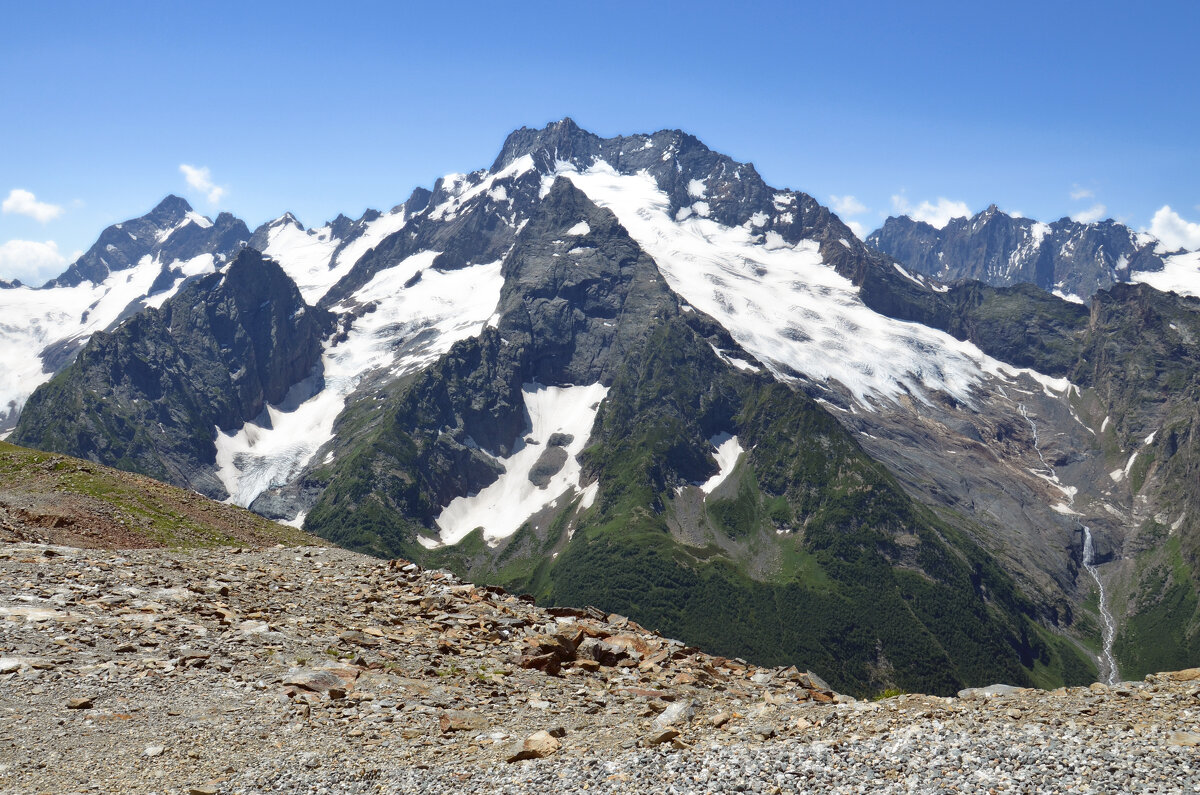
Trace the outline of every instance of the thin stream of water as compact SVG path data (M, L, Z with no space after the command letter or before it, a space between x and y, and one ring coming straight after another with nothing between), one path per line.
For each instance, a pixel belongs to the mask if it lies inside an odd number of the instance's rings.
M1106 593L1095 562L1095 551L1090 528L1085 525L1081 525L1084 535L1084 543L1082 557L1083 566L1098 586L1099 594L1099 609L1103 625L1102 640L1103 646L1099 661L1101 669L1100 676L1107 684L1112 685L1119 681L1119 673L1113 652L1115 636L1115 620L1108 607ZM1053 467L1047 463L1040 449L1040 442L1036 425L1023 404L1018 404L1018 410L1030 426L1033 437L1034 449L1053 482L1059 480ZM1074 492L1066 492L1068 499L1068 507L1074 507Z
M1113 646L1115 635L1115 621L1107 605L1106 592L1094 561L1095 555L1092 536L1090 530L1087 526L1083 526L1084 537L1083 558L1083 566L1097 584L1099 591L1099 609L1104 626L1103 633L1103 645L1102 662L1107 669L1102 675L1107 684L1111 685L1116 684L1119 680L1118 668L1113 654Z

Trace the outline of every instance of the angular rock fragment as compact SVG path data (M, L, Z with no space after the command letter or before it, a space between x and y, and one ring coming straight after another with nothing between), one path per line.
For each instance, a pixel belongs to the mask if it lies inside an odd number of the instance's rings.
M520 760L545 758L557 752L561 747L561 743L547 731L541 730L529 735L520 745L513 748L511 753L506 757L506 761L512 763Z

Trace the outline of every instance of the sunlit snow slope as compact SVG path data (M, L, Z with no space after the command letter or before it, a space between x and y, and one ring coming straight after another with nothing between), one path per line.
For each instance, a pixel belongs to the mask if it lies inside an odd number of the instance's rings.
M1164 257L1164 269L1158 272L1142 271L1135 272L1130 275L1131 281L1145 283L1156 289L1166 292L1175 292L1179 294L1200 297L1200 252L1187 252Z
M339 281L362 256L386 237L402 228L407 216L402 208L365 222L361 232L347 241L335 236L332 223L316 229L306 230L290 213L269 224L266 243L263 253L277 261L297 285L306 303L316 304L330 288Z
M455 498L435 519L440 531L439 542L446 544L455 544L477 527L482 527L484 540L493 544L515 533L530 516L567 493L585 494L580 482L581 469L577 457L586 444L601 403L609 390L600 384L566 387L553 387L528 383L522 390L529 421L529 430L514 447L511 456L499 460L506 470L496 481L476 494ZM544 486L535 485L530 475L555 433L569 435L570 441L562 445L567 455L566 461ZM420 540L427 546L436 545L425 539Z
M693 213L675 221L669 214L669 199L648 174L622 175L601 160L582 172L560 161L558 170L599 205L612 210L637 243L652 256L672 289L696 308L716 318L742 346L779 377L789 380L801 375L819 382L836 381L848 389L862 406L869 407L872 400L892 401L906 393L924 401L928 391L941 391L971 405L973 388L986 376L1013 377L1020 371L983 354L976 346L920 324L903 322L880 315L862 304L856 286L823 263L816 244L805 240L793 246L757 232L753 222L731 228ZM1043 383L1061 391L1067 383L1037 375Z
M316 451L333 437L334 421L344 408L347 398L366 377L394 378L431 364L457 341L478 335L498 304L502 281L499 261L442 273L429 267L439 252L424 251L380 272L348 301L333 308L338 312L359 311L344 340L328 341L322 358L323 377L298 384L283 405L268 407L266 416L232 434L216 433L218 474L235 504L247 506L267 488L285 485L309 463Z
M53 286L39 289L24 287L0 290L0 430L11 428L21 407L36 388L52 377L54 371L47 369L43 356L49 346L61 347L83 342L96 332L106 330L129 314L145 306L159 307L176 292L187 277L212 272L216 266L214 255L208 252L185 260L164 260L160 254L142 256L134 267L112 271L98 284L85 280L74 286ZM179 223L156 233L157 245L170 245L175 234L193 231L188 227L209 228L213 223L207 218L189 211ZM148 295L165 269L175 271L176 277L152 296Z

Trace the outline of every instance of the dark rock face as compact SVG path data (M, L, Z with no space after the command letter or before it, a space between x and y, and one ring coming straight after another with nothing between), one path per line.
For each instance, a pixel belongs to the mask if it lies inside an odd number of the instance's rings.
M663 311L678 311L678 301L665 284L652 260L632 241L611 212L598 208L565 177L556 181L503 267L505 280L501 295L499 332L516 344L530 346L528 379L550 384L608 382L617 364L641 345L650 326ZM589 231L579 236L567 233L582 221Z
M1115 283L1127 280L1131 271L1156 271L1164 267L1161 257L1154 252L1155 242L1141 242L1133 231L1111 219L1087 225L1064 218L1049 225L1009 215L993 206L971 218L955 218L940 229L905 216L888 218L882 227L868 236L867 243L916 271L946 283L971 278L993 286L1009 286L1020 283L1034 284L1046 291L1058 290L1086 298Z
M101 234L96 243L61 275L48 283L45 287L77 285L84 281L101 282L112 272L132 268L145 256L158 256L164 263L191 258L208 253L223 260L235 254L251 237L244 223L227 213L222 213L211 226L206 227L194 222L183 224L192 209L184 199L173 195L167 197L147 215L108 227ZM164 284L170 283L168 277L163 275Z
M363 458L377 457L372 470L401 474L394 484L384 480L380 490L399 516L428 527L440 509L458 495L472 493L492 483L501 471L492 456L508 456L529 425L521 385L534 381L549 385L608 382L623 358L633 354L650 325L664 314L679 312L677 299L664 285L652 260L639 249L609 211L597 207L567 180L558 180L523 229L502 267L506 278L501 294L497 328L486 329L480 337L456 344L449 354L418 376L411 387L383 412L387 422ZM314 510L318 518L333 509L348 484L336 478ZM597 233L589 235L566 234L583 220ZM341 476L355 481L362 473Z
M282 402L290 387L311 374L320 361L321 340L332 328L332 317L303 303L298 290L278 266L252 249L245 249L223 274L212 274L192 282L158 310L148 309L110 333L95 334L72 365L35 392L25 407L12 439L23 444L75 455L224 497L224 490L210 470L215 458L214 429L231 430L258 416L268 402Z
M568 459L568 454L562 447L554 446L545 449L531 469L528 477L530 481L540 488L546 488L554 475L561 471Z
M433 265L444 270L501 259L514 244L521 222L531 217L542 200L543 179L564 165L583 170L602 160L622 174L648 173L668 196L672 215L703 212L719 222L734 226L752 222L762 236L774 233L790 244L804 239L817 241L836 258L832 262L843 272L842 258L875 257L834 214L806 193L775 190L765 183L751 164L739 162L709 149L695 137L678 130L665 130L649 135L621 136L605 139L579 128L570 118L537 130L522 128L509 136L490 171L477 171L450 185L439 179L432 192L408 200L415 217L406 228L389 237L367 255L321 300L324 307L339 304L381 270L422 249L442 252ZM492 190L472 193L469 189L495 177ZM519 172L520 159L529 157L533 168ZM459 195L469 196L459 204L454 199Z

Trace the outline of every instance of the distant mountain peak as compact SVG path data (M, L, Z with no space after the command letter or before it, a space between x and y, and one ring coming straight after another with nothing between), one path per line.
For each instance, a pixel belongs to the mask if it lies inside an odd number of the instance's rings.
M598 152L601 138L581 128L568 116L559 121L551 123L540 129L522 127L508 136L491 168L491 172L498 172L524 155L535 155L535 160L546 159L551 166L554 160L572 161L579 156L593 155ZM537 158L537 153L546 153L544 158Z
M971 218L954 218L941 229L907 216L889 217L880 228L867 237L866 242L912 269L947 283L963 279L976 279L993 286L1007 286L1025 282L1060 294L1088 297L1140 271L1160 271L1163 267L1162 252L1155 252L1157 242L1110 218L1088 224L1064 217L1049 224L1006 212L992 204Z
M163 199L144 217L152 223L162 228L166 228L177 225L193 211L192 206L183 198L173 194L170 194Z
M186 213L192 211L192 207L186 199L174 194L167 194L155 207L151 212L179 212Z

